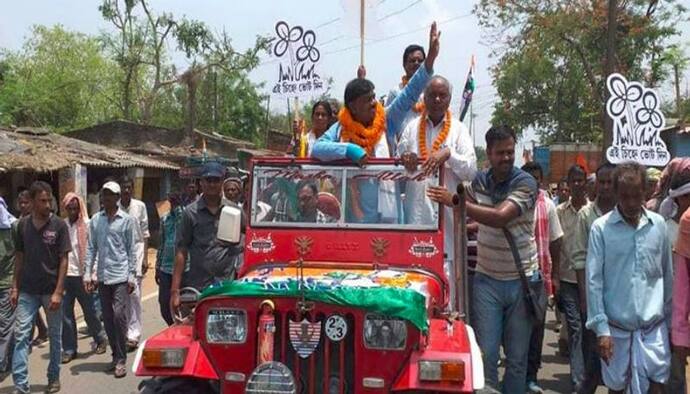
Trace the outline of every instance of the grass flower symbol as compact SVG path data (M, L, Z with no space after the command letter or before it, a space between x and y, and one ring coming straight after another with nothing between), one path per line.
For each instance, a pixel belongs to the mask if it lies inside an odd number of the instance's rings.
M643 90L640 84L628 84L626 80L620 75L614 75L608 79L608 85L611 96L607 104L608 110L612 117L617 117L623 114L628 103L631 102L638 101L642 96Z
M318 49L314 47L316 39L315 34L312 30L307 30L304 34L302 38L303 45L297 49L296 55L297 61L303 61L307 59L316 64L320 58L320 53Z
M655 128L661 128L663 123L663 115L657 110L658 104L658 100L655 94L651 90L644 93L642 100L642 107L637 110L635 114L636 121L641 125L644 125L650 123Z
M303 28L300 26L295 26L290 28L287 23L283 21L279 21L275 26L275 30L278 40L274 46L273 51L274 55L278 57L282 57L288 49L291 43L297 42L301 40L303 36Z

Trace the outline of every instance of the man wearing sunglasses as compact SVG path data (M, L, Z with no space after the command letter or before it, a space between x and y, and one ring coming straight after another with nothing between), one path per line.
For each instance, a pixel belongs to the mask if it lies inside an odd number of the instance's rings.
M225 167L215 161L204 164L201 173L201 179L200 183L202 194L198 199L187 206L182 215L176 238L177 249L171 287L171 308L174 313L180 306L179 289L184 286L193 287L200 290L220 279L232 278L237 258L240 254L242 249L242 243L236 244L221 243L217 238L218 225L222 208L222 182L225 177ZM189 258L189 270L184 272L186 259Z

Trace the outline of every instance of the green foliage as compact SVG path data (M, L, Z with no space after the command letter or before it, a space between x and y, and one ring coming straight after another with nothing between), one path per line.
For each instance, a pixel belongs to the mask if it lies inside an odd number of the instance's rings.
M596 0L584 2L537 0L480 0L474 10L488 38L495 46L494 56L498 57L498 63L493 70L495 86L502 100L494 106L493 122L512 124L519 131L532 127L538 132L543 142L598 142L602 139L605 104L607 10L608 0ZM631 80L642 80L649 86L655 87L669 75L669 57L664 55L664 49L670 38L679 34L676 24L686 16L686 9L676 0L660 2L653 0L632 0L619 3L617 22L615 69Z
M257 87L247 79L247 73L259 64L259 53L269 48L268 38L257 37L255 45L243 52L235 51L226 32L214 34L204 22L184 18L180 19L169 13L158 13L153 11L146 0L129 1L117 0L103 0L100 10L104 18L116 28L116 33L104 40L120 66L120 87L119 96L124 117L146 123L180 127L184 125L189 132L194 128L206 128L254 140L258 138L257 130L265 117ZM192 62L184 72L178 72L171 64L165 49L174 45ZM209 70L214 70L211 83ZM138 103L137 108L133 108L133 103Z
M480 146L475 146L474 150L475 150L476 159L478 168L480 169L484 167L484 165L488 160L487 154L485 148Z
M199 88L199 97L196 104L197 114L197 128L216 131L233 137L256 142L260 142L261 132L264 128L266 115L265 105L263 102L265 98L258 93L257 86L250 81L245 72L237 71L231 71L215 68L205 74Z
M80 33L68 31L59 25L52 27L37 26L32 29L31 36L20 51L14 52L4 51L1 55L2 83L0 87L0 123L33 126L45 126L60 130L84 127L105 119L109 119L115 111L115 106L110 99L115 83L113 76L117 71L115 63L103 56L99 40Z
M215 35L204 22L176 18L170 13L152 11L146 0L103 0L99 8L104 20L114 27L114 32L102 33L96 37L66 30L59 25L53 27L35 26L21 51L0 51L0 124L14 124L22 126L43 126L60 131L89 126L104 121L120 118L172 128L200 128L258 142L266 121L265 98L259 92L260 86L252 83L246 74L259 64L259 54L268 48L269 42L265 37L257 37L255 45L242 52L234 51L229 36L224 32ZM182 73L175 68L166 49L178 47L192 63Z

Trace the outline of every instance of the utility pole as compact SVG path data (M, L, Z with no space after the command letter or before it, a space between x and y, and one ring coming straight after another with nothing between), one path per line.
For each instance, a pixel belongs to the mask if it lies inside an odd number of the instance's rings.
M218 132L218 98L217 75L217 71L215 67L212 68L213 76L213 89L214 93L213 110L213 119L214 131Z
M270 112L270 106L271 96L269 93L267 100L266 110L265 125L265 132L264 130L265 138L265 142L264 147L268 149L269 134L270 124L269 126Z
M470 113L469 130L473 140L473 147L476 147L476 139L475 137L476 131L474 127L474 117L473 106L473 102L474 101L470 102L470 110L469 108Z
M676 108L677 116L680 122L683 122L683 118L681 112L681 106L680 83L680 65L677 63L673 65L674 73L675 90L676 98Z
M606 78L615 72L616 41L617 19L617 0L608 0L608 20L607 29L606 52L606 59L604 77ZM602 150L602 157L605 158L607 148L612 145L613 139L613 120L603 111L604 121L604 136ZM609 96L608 89L605 89L605 100L608 100ZM601 103L602 109L606 105L606 101Z

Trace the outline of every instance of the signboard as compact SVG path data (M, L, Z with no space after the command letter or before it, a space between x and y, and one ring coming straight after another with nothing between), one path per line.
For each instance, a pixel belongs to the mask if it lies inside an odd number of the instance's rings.
M649 166L665 166L670 159L670 155L665 144L660 135L660 130L665 126L665 118L660 109L660 100L655 91L644 87L638 82L629 82L621 74L611 74L607 80L607 86L610 96L606 105L607 114L613 121L613 142L606 152L607 159L612 163L620 163L632 161Z
M317 65L320 59L320 52L316 46L316 33L312 30L304 30L302 26L295 26L291 27L284 21L278 21L275 26L275 36L271 50L271 54L278 59L277 78L272 88L272 95L284 98L317 95L324 91L323 81L317 71Z

